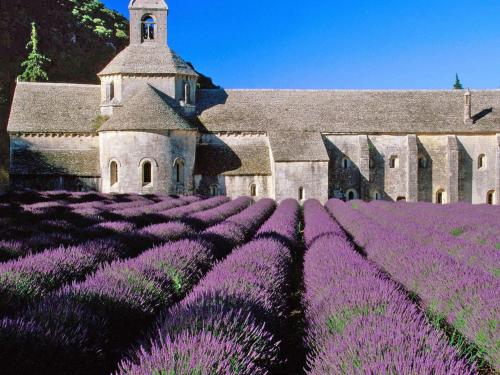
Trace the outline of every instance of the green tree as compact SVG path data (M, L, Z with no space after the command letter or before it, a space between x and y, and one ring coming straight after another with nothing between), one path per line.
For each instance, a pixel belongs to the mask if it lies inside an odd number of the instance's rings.
M39 52L38 49L39 40L35 22L32 22L31 27L31 38L29 43L27 44L26 49L31 50L26 60L20 64L25 69L19 78L23 81L34 82L42 80L48 81L48 76L44 69L45 64L51 61L49 58Z
M463 86L458 75L458 72L456 75L456 78L454 86L453 86L455 90L463 90Z

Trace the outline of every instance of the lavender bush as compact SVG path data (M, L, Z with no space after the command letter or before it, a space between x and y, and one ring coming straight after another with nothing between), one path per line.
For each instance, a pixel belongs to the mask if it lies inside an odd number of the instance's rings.
M172 371L179 368L184 369L184 373L214 373L221 367L240 374L265 374L279 364L279 343L274 339L272 330L284 313L284 303L287 291L287 275L291 261L290 251L280 242L270 239L257 239L237 250L224 261L216 266L181 304L171 309L161 321L149 348L142 348L133 359L122 361L120 368L120 374L146 374L152 367L160 373ZM226 360L215 361L211 353L210 347L198 346L196 350L191 350L192 356L172 356L172 349L186 345L191 348L195 342L210 344L207 335L228 347L233 356L229 365Z
M310 350L307 374L332 374L336 373L365 374L369 373L470 374L475 373L475 369L470 367L447 342L446 338L426 321L425 317L394 282L390 281L356 251L347 238L340 233L338 225L317 201L310 201L305 203L305 233L316 239L311 241L305 257L304 270L306 292L304 298L308 326L305 341Z
M274 337L280 334L283 328L282 323L287 310L288 276L291 265L291 253L284 243L296 239L296 230L299 218L296 205L288 201L280 206L266 223L258 238L238 249L224 261L218 264L182 302L168 311L165 317L160 320L158 330L151 338L149 344L145 344L131 359L125 359L120 366L120 374L147 374L153 372L188 374L195 372L206 374L213 373L266 374L271 370L279 368L282 362L278 340ZM240 224L252 223L244 216L245 212L232 219ZM266 234L281 234L287 241L261 237ZM257 203L254 207L261 205L274 208L266 199ZM223 348L224 356L214 354L212 348ZM290 211L295 220L285 220L282 215ZM224 233L223 227L219 227L213 232Z
M12 314L31 301L38 299L59 288L66 283L83 278L88 274L96 270L100 264L116 259L122 255L115 241L99 241L97 242L89 242L83 245L68 248L62 247L51 251L27 257L23 259L0 264L0 314Z
M22 368L28 372L44 368L50 369L52 361L57 360L62 373L102 373L104 369L111 370L127 347L153 320L158 313L182 298L208 270L215 260L216 252L213 244L200 237L166 244L147 251L137 258L123 261L118 261L103 267L85 280L66 287L54 294L47 297L19 315L17 320L5 323L11 335L15 330L14 323L20 329L14 342L25 342L24 335L33 333L22 329L28 323L38 326L38 334L44 341L48 351L44 353L31 347L17 349L17 356L29 359ZM67 327L62 339L49 333L52 327L43 322L55 322L54 316L61 316L57 321L57 330ZM261 212L252 206L247 220L259 223L266 219ZM77 358L78 368L74 369L74 363L55 357L59 349L68 354L67 358L73 359ZM71 310L73 306L84 312L76 318L63 312ZM66 347L67 343L71 344L72 348ZM76 331L74 336L70 330Z
M407 289L420 297L422 304L437 325L445 327L449 323L457 331L451 338L454 344L467 353L472 360L478 360L481 365L482 358L486 358L496 370L500 369L500 326L497 321L500 314L500 280L490 273L468 266L434 246L421 244L412 237L387 228L343 202L332 200L326 206L344 228L352 235L356 243L364 249L370 259L378 264ZM471 346L463 337L464 336L476 346Z

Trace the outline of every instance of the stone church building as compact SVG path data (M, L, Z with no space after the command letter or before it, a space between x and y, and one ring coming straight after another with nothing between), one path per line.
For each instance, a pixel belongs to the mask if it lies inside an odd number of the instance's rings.
M202 90L197 88L198 75L167 43L167 6L163 0L132 0L130 4L130 46L117 55L99 75L101 85L34 83L18 83L8 125L10 140L10 184L11 188L98 190L107 193L162 193L270 197L279 200L289 197L300 199L316 198L324 201L331 197L355 199L447 203L463 201L479 204L500 204L500 91L336 91L300 90Z

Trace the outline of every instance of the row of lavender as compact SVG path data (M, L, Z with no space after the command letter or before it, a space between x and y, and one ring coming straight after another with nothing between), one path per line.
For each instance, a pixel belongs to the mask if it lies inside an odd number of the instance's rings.
M89 274L93 273L101 266L115 260L133 258L148 248L159 244L195 234L194 229L182 222L174 221L184 213L194 211L187 219L196 220L198 228L208 227L217 223L249 206L251 202L250 198L243 197L223 204L227 200L218 198L196 202L182 208L182 212L172 212L170 217L172 221L150 226L137 230L128 223L118 222L99 224L98 231L94 226L83 230L79 233L84 237L95 239L78 246L62 247L0 264L0 314L14 314L27 304L43 297L67 283L82 280ZM103 227L111 232L103 238Z
M475 374L475 369L467 364L445 338L426 321L425 317L397 285L386 277L373 265L357 252L341 228L317 201L307 201L304 208L305 228L304 237L308 249L304 264L305 290L304 302L308 326L306 338L306 343L310 352L308 360L308 374L332 374L336 373L357 374L377 373L416 374Z
M74 199L62 199L57 195L46 193L38 193L38 197L47 195L47 199L37 203L21 204L15 201L15 192L13 200L6 203L0 203L0 261L13 259L42 251L48 248L60 245L77 245L86 240L84 236L78 235L85 228L94 227L94 231L106 229L106 223L118 221L127 222L129 226L150 224L164 221L163 213L169 214L173 208L185 206L194 202L201 201L201 197L186 197L176 198L165 196L151 196L147 198L142 196L99 196L100 200L91 201L87 199L82 203L73 203ZM84 196L77 193L71 194L67 193L63 196ZM131 214L130 210L135 210L135 215ZM87 194L95 199L95 195Z
M432 240L424 243L420 239L419 227L414 225L401 233L388 224L386 215L393 215L382 210L376 218L364 214L360 208L362 203L346 204L335 199L327 203L327 208L344 228L350 233L357 244L364 249L369 259L379 265L409 291L420 298L423 307L433 319L436 324L449 330L449 325L455 330L452 337L454 344L467 354L471 360L476 360L482 365L489 366L481 360L486 359L496 370L500 370L500 282L499 277L478 267L473 267L435 245ZM427 231L427 236L431 237L438 234ZM499 266L494 259L490 262ZM403 210L403 204L398 209ZM398 216L395 221L401 220Z
M249 198L240 198L218 208L218 213L207 211L194 215L197 220L215 225L189 239L171 242L147 251L135 259L115 261L99 268L96 272L82 281L77 281L46 295L13 316L0 321L0 361L6 365L2 367L2 372L15 374L42 372L57 374L100 374L113 368L126 350L152 322L160 312L181 299L211 267L214 262L227 254L233 246L244 244L273 211L276 204L271 200L262 200L217 225L227 214L230 205L239 205L240 210L249 205ZM236 236L233 230L234 226L239 228ZM212 241L217 240L217 247Z
M378 202L366 203L358 202L357 209L380 224L398 231L400 234L408 236L422 244L430 245L447 253L465 265L490 273L495 276L500 277L500 222L499 218L500 208L493 206L475 206L462 204L446 206L440 209L434 205L426 204L404 204L394 205L387 202Z
M219 263L180 304L172 308L158 321L157 328L139 350L130 358L121 362L119 374L152 374L156 373L175 374L267 374L280 369L284 361L279 340L284 334L284 323L287 310L288 283L293 250L298 247L299 240L297 231L300 213L298 203L292 200L283 202L273 215L261 228L253 240L235 251L224 261Z

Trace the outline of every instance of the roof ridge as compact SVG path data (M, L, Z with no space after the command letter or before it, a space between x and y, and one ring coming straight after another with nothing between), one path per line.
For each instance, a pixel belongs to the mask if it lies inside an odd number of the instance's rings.
M407 92L418 93L451 93L466 92L466 90L442 89L280 89L275 88L261 89L237 89L239 88L227 89L222 88L220 89L199 89L199 91L209 92L214 91L241 92L325 92L329 93L332 92L349 93L353 92L355 93L359 92L364 93L403 93ZM471 92L500 92L500 89L470 89Z
M22 85L41 86L45 86L66 87L91 87L95 88L96 87L100 87L100 85L94 84L87 84L67 83L47 82L29 82L19 81L18 80L17 85Z

